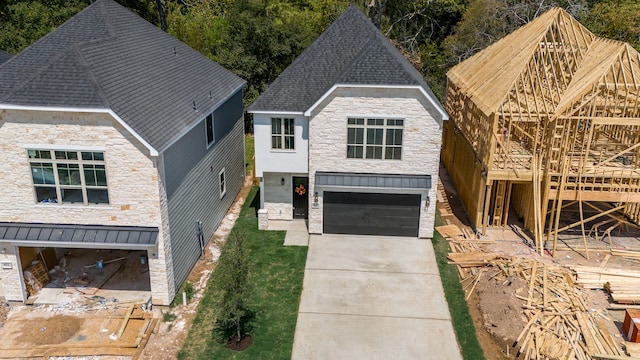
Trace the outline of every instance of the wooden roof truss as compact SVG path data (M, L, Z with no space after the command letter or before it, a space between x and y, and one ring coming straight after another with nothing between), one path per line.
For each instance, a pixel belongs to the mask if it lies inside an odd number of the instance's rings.
M544 18L545 23L536 23L526 30L541 33L536 46L525 47L533 52L517 69L490 68L490 55L501 56L511 45L524 49L523 45L504 42L482 53L476 66L486 71L494 71L494 75L483 75L484 84L477 80L472 63L452 69L447 97L447 109L455 126L468 141L487 173L486 183L489 190L493 181L497 181L488 196L496 197L484 204L483 227L489 214L495 223L508 205L501 200L510 196L495 189L511 189L505 181L533 181L536 242L542 252L543 229L547 224L546 239L556 241L558 232L580 225L584 236L586 223L604 216L620 221L640 223L640 54L628 44L597 38L564 11L557 10L557 16ZM560 213L569 204L579 204L580 220L567 227L559 224ZM498 94L484 95L487 81L494 81L497 89L508 89L501 101L494 102ZM593 215L584 215L583 205L593 209L600 202L610 203L610 208ZM524 39L527 34L519 31L513 38ZM496 60L497 64L505 68L505 60ZM509 88L499 83L512 80ZM523 57L514 53L514 59ZM486 207L495 207L493 212Z

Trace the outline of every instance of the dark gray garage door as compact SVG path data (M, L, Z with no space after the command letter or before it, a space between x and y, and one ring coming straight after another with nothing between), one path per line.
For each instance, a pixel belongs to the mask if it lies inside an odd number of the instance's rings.
M323 215L324 233L399 236L405 236L414 237L418 236L420 209L420 195L404 194L362 193L333 192L324 192L323 199Z

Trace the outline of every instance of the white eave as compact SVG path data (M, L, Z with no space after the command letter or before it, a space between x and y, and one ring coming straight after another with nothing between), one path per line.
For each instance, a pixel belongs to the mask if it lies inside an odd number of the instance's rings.
M416 85L371 85L349 84L335 84L312 105L309 109L304 112L304 116L311 116L312 111L329 96L334 91L338 88L358 88L381 89L410 89L417 90L423 94L423 95L432 105L441 116L441 120L444 121L449 119L448 115L437 100L433 98L430 94L426 92L422 86Z
M78 108L34 106L4 104L0 104L0 110L13 110L53 112L64 112L87 113L101 113L110 115L148 149L152 157L158 157L158 151L154 148L135 131L119 116L111 109L97 108Z
M249 110L246 112L253 114L257 114L276 115L280 115L287 116L304 115L304 112L288 111L254 111L249 111Z

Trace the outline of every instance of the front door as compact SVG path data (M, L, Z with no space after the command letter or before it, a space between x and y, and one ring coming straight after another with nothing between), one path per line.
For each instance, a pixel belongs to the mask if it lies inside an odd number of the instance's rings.
M299 218L306 219L308 211L308 177L293 177L293 218Z

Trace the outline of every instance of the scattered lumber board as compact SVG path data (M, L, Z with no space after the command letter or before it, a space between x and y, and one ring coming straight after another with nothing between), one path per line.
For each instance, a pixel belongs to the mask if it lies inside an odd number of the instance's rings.
M576 265L570 267L577 273L577 284L586 289L606 289L610 294L614 302L620 303L631 304L640 303L640 271L636 271L627 269L620 269L601 267L580 266Z

